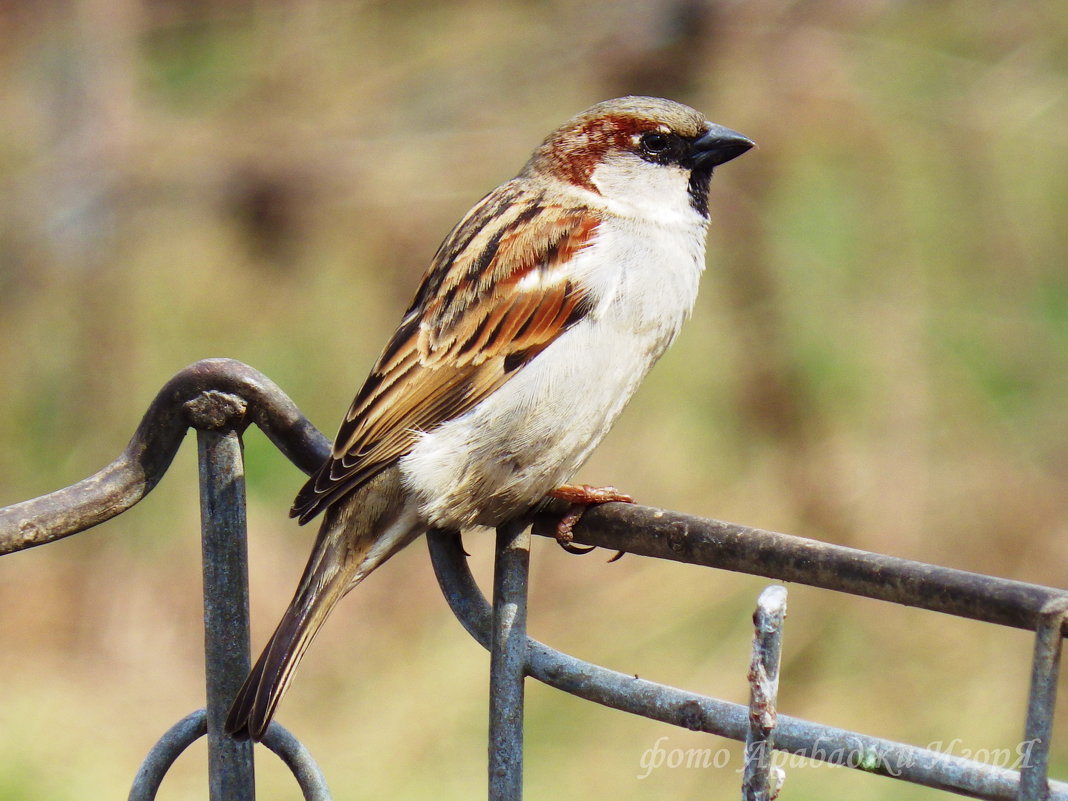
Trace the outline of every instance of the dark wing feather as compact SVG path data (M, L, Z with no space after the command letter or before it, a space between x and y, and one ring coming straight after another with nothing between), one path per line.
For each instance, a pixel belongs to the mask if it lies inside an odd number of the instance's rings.
M545 204L542 196L533 194L520 178L499 187L476 205L443 242L423 279L414 302L351 405L335 440L332 455L299 493L290 514L304 522L405 455L421 433L467 412L588 312L586 290L567 279L561 267L593 238L599 221L590 211Z

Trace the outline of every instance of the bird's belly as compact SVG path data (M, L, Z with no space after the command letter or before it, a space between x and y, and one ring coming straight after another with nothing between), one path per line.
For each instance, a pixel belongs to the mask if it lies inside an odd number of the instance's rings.
M406 484L421 499L421 514L429 525L445 528L462 528L474 525L497 525L528 510L549 490L570 479L608 431L657 357L674 337L674 330L630 331L603 321L596 325L583 320L469 412L423 435L399 464Z

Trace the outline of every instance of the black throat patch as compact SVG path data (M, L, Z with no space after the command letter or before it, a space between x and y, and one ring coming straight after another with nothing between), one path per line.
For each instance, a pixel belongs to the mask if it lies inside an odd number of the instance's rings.
M710 183L712 176L712 169L695 168L691 173L688 184L688 190L691 206L706 219L709 217L708 198Z

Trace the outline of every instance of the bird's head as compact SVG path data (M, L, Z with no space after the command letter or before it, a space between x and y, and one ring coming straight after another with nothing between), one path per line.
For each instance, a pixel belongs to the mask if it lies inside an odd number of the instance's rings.
M687 203L703 217L708 217L707 202L708 186L714 168L739 156L755 145L751 140L739 133L707 121L703 115L688 106L661 98L631 96L604 101L575 116L551 134L533 154L522 174L550 177L599 194L610 200L641 206L661 206L679 201Z

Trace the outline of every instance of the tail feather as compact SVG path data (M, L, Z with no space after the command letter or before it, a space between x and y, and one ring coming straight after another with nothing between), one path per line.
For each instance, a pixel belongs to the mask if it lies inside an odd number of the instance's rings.
M259 740L264 736L281 698L290 684L295 670L314 636L339 600L384 561L424 531L417 516L404 497L398 471L395 467L381 473L353 494L327 509L310 558L294 597L269 642L236 696L225 723L225 731L233 738Z
M302 582L301 589L287 610L265 649L245 680L232 705L225 726L226 732L236 739L262 740L280 700L290 684L295 670L311 641L332 609L349 588L345 571L336 571L327 584L319 586L317 592L307 592L316 584Z

